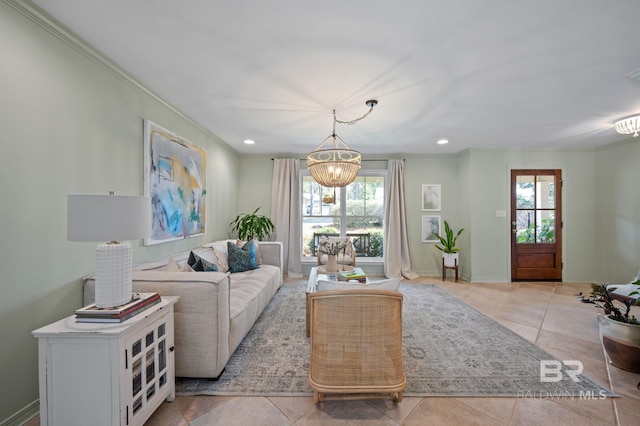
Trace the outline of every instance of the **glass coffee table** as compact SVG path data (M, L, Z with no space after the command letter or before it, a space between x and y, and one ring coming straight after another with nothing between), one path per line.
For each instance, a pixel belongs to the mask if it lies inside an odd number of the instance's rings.
M369 280L366 277L364 282L342 280L338 278L338 276L342 270L337 273L326 273L322 267L312 267L310 272L309 279L306 291L306 336L310 337L310 294L318 291L318 281L330 281L335 282L335 286L330 289L340 289L353 288L353 286L366 284ZM360 268L352 268L347 272L360 272L364 274Z

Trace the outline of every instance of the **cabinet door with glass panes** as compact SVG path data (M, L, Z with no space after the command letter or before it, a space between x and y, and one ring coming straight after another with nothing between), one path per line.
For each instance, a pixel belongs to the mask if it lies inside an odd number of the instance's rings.
M173 321L172 316L165 315L149 326L128 337L125 344L125 379L121 382L123 400L122 406L126 407L124 424L139 424L137 419L147 419L150 415L165 398L170 401L174 400L173 379L173 352Z

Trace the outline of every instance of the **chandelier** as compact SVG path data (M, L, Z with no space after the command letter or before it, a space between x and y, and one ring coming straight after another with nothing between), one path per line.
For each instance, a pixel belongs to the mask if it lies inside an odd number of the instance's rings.
M614 124L616 131L621 134L633 134L633 137L638 137L640 129L640 115L635 115L633 116L627 117L616 121Z
M333 110L333 132L318 145L307 157L307 165L310 172L315 181L325 187L343 187L348 185L354 181L361 167L361 156L359 152L351 149L336 133L335 128L336 123L352 125L368 116L377 104L377 100L368 100L366 103L370 110L361 117L351 121L343 121L337 120L335 110ZM331 139L333 143L330 148L322 148Z

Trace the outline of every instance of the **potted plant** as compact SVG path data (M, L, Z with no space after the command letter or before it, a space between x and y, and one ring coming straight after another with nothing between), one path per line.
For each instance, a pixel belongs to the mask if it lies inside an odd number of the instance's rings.
M344 252L349 243L340 239L332 241L324 237L319 243L320 249L323 253L327 254L327 263L325 267L327 272L338 272L338 263L337 258L340 252L342 252L344 257Z
M638 299L631 297L621 297L619 301L611 293L616 287L605 284L592 284L591 298L580 297L584 303L594 303L596 307L602 309L604 313L598 313L597 317L601 342L612 364L619 368L636 373L640 372L640 320L630 313L632 304L638 304ZM640 280L632 284L639 284L638 290L633 291L628 295L638 297L640 290Z
M263 215L256 214L261 207L257 207L252 214L244 213L239 214L230 224L232 227L232 231L236 231L239 239L244 240L249 240L255 238L262 240L267 237L275 230L275 226L269 218Z
M441 244L436 244L435 247L442 251L445 266L450 267L455 267L457 264L459 248L456 245L457 240L463 231L463 229L460 229L455 236L453 231L446 220L444 221L445 231L444 237L437 233L434 235L439 239Z

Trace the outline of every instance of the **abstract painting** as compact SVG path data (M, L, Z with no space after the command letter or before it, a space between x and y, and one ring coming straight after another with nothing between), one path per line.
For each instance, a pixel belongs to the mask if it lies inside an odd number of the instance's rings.
M152 223L151 236L145 239L145 246L204 234L206 222L206 150L189 142L149 120L144 120L144 187L145 195L151 197L152 209Z

